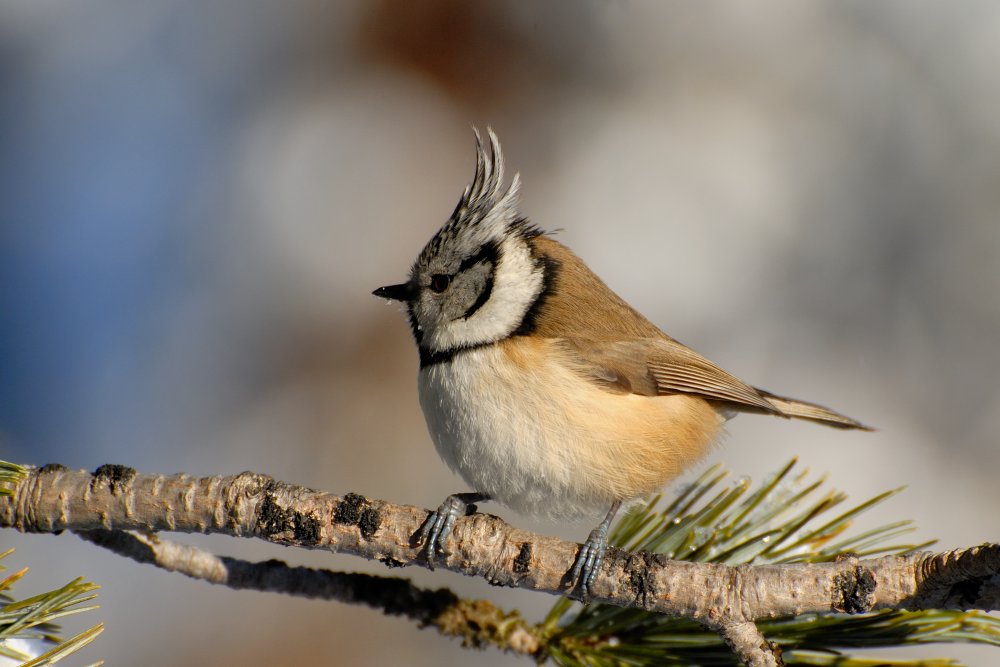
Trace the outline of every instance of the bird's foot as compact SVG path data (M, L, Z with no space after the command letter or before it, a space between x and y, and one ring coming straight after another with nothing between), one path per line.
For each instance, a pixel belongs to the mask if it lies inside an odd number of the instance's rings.
M438 509L430 513L421 528L417 543L423 545L428 564L433 568L434 560L438 554L446 554L443 545L451 531L457 518L475 513L477 508L474 503L489 499L488 494L476 493L461 493L448 496Z
M572 587L578 591L582 603L589 603L591 596L590 590L602 563L608 547L607 535L608 531L606 526L602 524L593 530L578 552L573 567L569 573L568 579Z
M571 588L578 591L580 600L584 603L589 603L591 596L591 587L596 577L608 548L608 535L611 524L621 505L621 501L616 501L612 505L601 524L592 531L578 552L573 566L566 576Z

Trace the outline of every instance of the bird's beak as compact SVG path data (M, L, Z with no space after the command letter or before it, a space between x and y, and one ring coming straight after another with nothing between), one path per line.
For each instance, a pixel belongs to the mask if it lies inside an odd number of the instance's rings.
M410 301L412 291L409 283L380 287L373 291L374 295L381 298L405 302Z

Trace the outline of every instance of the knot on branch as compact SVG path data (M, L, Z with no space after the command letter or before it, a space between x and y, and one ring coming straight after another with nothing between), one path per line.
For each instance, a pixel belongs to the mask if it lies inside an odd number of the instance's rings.
M287 506L287 498L282 497L283 485L271 479L264 487L263 496L257 508L257 524L261 532L267 536L287 539L306 546L314 546L319 543L321 536L321 524L318 518L311 513L297 511Z
M529 572L532 557L533 547L531 541L522 543L517 556L515 557L512 570L516 574L524 575Z
M644 552L627 554L624 570L627 577L627 581L637 605L644 609L651 609L659 597L659 593L654 566L666 560L665 556Z
M877 582L873 570L857 565L852 570L841 572L835 576L832 607L838 611L849 613L863 613L871 610L875 602L874 594L877 588Z
M120 495L130 491L133 482L138 474L136 470L127 466L116 464L103 464L94 471L90 487L91 491L97 491L107 487L113 495Z
M378 510L374 508L366 497L355 493L348 493L338 504L334 514L334 522L340 524L355 525L359 528L362 538L368 541L372 540L381 524L382 518Z

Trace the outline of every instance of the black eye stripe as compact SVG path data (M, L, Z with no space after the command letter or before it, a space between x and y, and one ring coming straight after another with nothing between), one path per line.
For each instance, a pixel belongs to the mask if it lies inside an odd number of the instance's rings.
M498 243L495 241L491 241L484 244L477 253L463 260L457 272L464 271L481 262L485 261L489 262L495 266L498 260L500 252Z
M468 319L478 311L489 299L492 292L494 281L493 271L491 272L487 278L486 282L479 294L475 302L467 309L463 315L463 319Z
M473 267L480 263L485 262L495 265L499 256L499 245L494 241L490 241L482 246L477 253L463 260L455 274L432 274L429 288L436 293L443 293L449 286L454 276ZM489 297L489 293L492 289L492 270L484 290L485 296L481 293L476 303L465 316L466 318L478 309Z
M482 289L473 304L467 309L463 315L463 319L468 319L478 311L489 299L492 293L494 282L494 273L499 254L499 247L497 243L491 241L483 246L475 255L463 261L459 271L464 270L484 261L491 263L491 270Z

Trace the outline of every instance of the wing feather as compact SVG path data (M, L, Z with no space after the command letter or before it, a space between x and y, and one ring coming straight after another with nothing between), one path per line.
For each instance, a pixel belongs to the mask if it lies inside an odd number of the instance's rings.
M545 235L530 238L533 252L548 259L549 284L533 321L532 335L563 342L571 363L577 364L582 374L608 391L653 396L679 393L699 396L717 403L722 412L743 411L806 419L841 428L867 428L863 424L819 405L778 396L750 386L664 333L612 291L568 248Z
M600 382L613 385L610 389L646 395L681 393L698 395L708 399L733 403L759 411L781 415L782 411L756 390L687 347L666 337L608 341L573 339L564 339L565 343L578 355L589 375Z
M856 420L820 405L805 401L778 396L761 389L756 389L760 394L784 413L792 417L808 420L836 428L872 431L872 428Z

